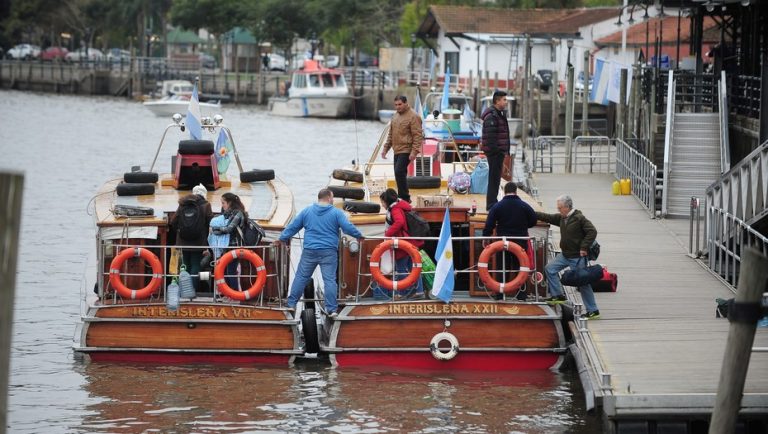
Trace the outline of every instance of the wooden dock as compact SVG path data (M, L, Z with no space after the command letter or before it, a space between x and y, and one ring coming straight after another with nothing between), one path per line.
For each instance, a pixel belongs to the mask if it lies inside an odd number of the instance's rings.
M579 209L596 225L602 250L599 261L619 276L618 293L596 293L601 320L580 321L573 327L575 340L571 348L579 366L588 408L593 404L603 417L605 433L681 433L706 432L714 405L729 325L726 319L715 317L715 298L733 298L733 292L699 262L688 255L689 219L651 219L633 196L612 196L611 183L616 179L610 174L588 175L536 174L534 180L544 207L549 212L555 212L555 200L561 193L573 197L574 208ZM752 352L740 414L740 432L768 432L768 352ZM753 347L768 347L768 328L758 328ZM580 303L578 290L568 293ZM554 229L555 246L559 238L559 230Z

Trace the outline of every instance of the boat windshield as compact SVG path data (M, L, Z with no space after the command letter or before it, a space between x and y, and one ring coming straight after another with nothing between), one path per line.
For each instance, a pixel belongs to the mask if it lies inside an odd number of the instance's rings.
M465 106L469 104L471 110L471 102L469 98L465 95L449 95L449 108L458 110L463 111ZM439 108L442 100L442 93L430 93L425 99L425 106L430 108L430 111L434 109Z
M334 74L335 83L336 87L346 88L347 87L345 79L343 75L339 74Z

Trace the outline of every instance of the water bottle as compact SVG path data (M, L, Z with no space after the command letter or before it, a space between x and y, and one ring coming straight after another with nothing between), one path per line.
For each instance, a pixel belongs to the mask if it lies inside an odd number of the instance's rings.
M172 283L167 287L167 292L166 296L167 300L167 310L174 311L178 310L180 301L179 298L179 287L175 278Z
M178 280L179 280L178 284L180 291L180 297L183 298L191 299L195 297L196 293L191 275L187 272L185 267L186 266L182 265Z
M472 201L471 210L471 215L475 215L477 211L477 205L476 200L474 200Z

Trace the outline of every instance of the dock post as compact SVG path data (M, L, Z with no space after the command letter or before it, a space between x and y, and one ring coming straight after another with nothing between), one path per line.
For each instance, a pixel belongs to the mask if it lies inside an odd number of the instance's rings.
M0 251L0 434L5 434L7 425L7 396L9 380L9 364L11 344L14 300L14 293L21 214L21 210L23 187L23 175L0 172L0 226L0 246L4 246Z
M551 111L551 135L557 135L557 123L559 107L559 84L558 75L557 71L553 71L552 87L550 85L551 103L552 106Z
M627 69L622 68L620 75L620 83L619 102L617 106L618 109L616 118L618 123L617 138L622 139L626 137L627 99L626 98L627 88Z
M588 125L589 97L590 89L589 91L590 69L590 57L589 50L585 50L584 55L583 79L582 100L582 110L581 133L582 136L588 136L589 132Z
M569 63L567 73L567 83L565 128L565 136L567 137L567 141L565 144L565 173L571 173L572 169L572 163L571 159L572 151L571 142L573 138L574 103L574 68Z
M730 324L713 413L709 428L709 434L730 434L735 432L739 409L742 401L745 380L749 364L750 356L756 330L756 324L761 315L761 307L760 303L763 292L767 290L766 285L768 281L768 257L753 247L749 247L744 250L741 263L739 280L734 304L729 307L728 319Z

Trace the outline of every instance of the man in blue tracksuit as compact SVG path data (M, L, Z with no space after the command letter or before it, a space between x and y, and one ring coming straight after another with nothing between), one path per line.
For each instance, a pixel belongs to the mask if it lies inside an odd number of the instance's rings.
M302 253L291 288L288 300L288 308L294 308L301 296L304 288L309 282L316 267L320 266L322 276L324 283L325 309L332 319L337 316L337 288L336 275L338 260L339 228L346 234L361 240L363 237L361 233L348 219L344 212L333 206L333 193L327 189L321 189L318 194L318 202L302 210L289 224L282 232L276 244L288 244L291 238L303 228L304 232L304 244Z

